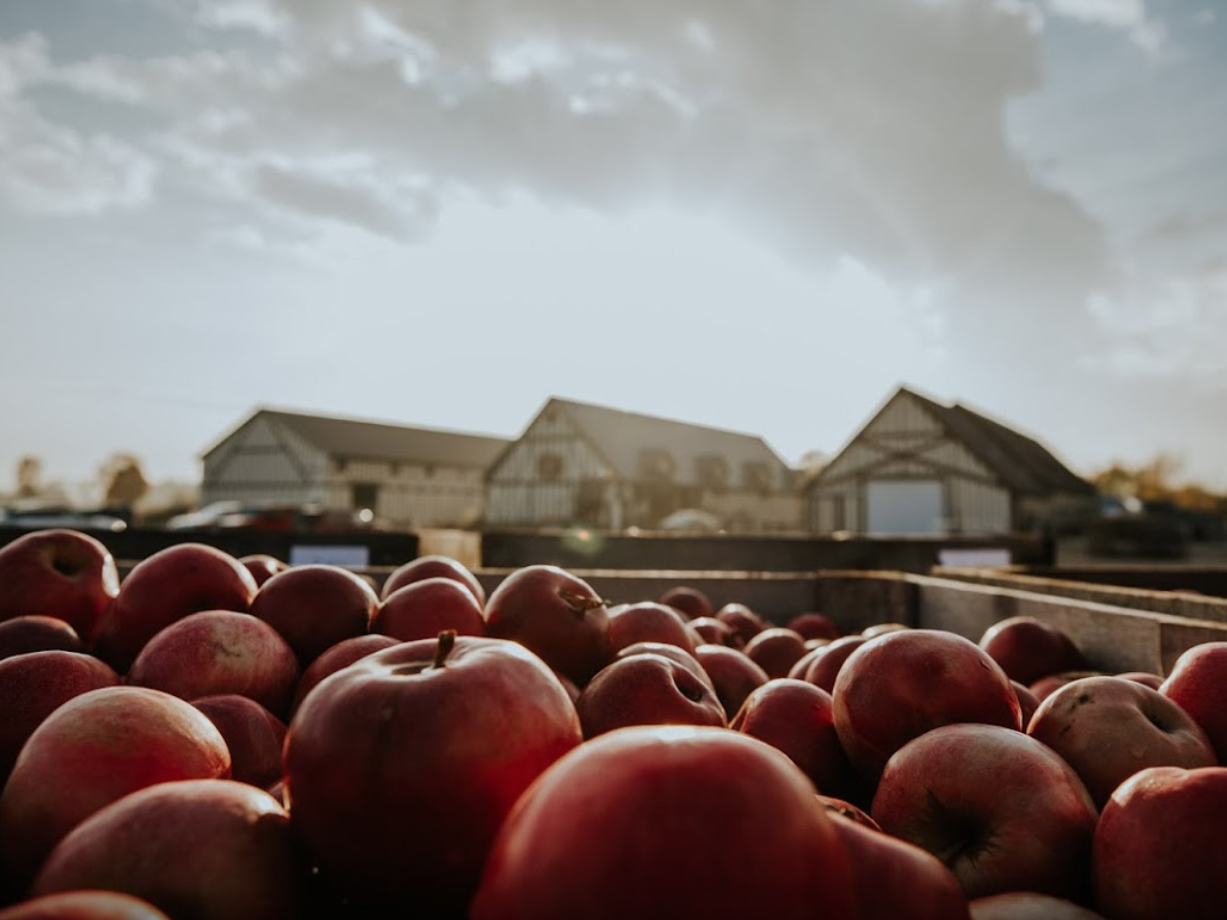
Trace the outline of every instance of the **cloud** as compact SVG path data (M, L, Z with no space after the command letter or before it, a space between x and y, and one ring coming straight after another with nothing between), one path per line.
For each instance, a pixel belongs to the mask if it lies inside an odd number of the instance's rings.
M31 32L9 43L0 42L0 200L17 211L34 214L95 215L112 208L134 208L149 200L156 171L155 162L133 146L106 133L86 133L47 120L24 96L25 88L47 78L53 69L47 55L47 42L43 36Z
M1045 0L1047 7L1052 14L1086 23L1104 26L1126 32L1136 44L1149 51L1158 51L1167 37L1166 29L1162 21L1148 16L1145 7L1145 0Z

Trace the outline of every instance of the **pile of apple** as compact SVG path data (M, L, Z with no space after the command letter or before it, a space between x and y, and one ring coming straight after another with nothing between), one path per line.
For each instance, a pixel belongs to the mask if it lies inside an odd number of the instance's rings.
M778 628L739 603L716 609L700 591L679 586L658 599L611 605L574 574L544 564L513 571L487 597L478 579L452 559L425 556L401 567L381 586L339 566L287 566L267 557L235 558L203 544L178 544L138 563L123 580L100 542L72 530L29 533L0 552L0 920L245 920L467 918L474 920L745 920L1201 920L1227 907L1227 642L1188 649L1169 675L1094 673L1067 635L1035 619L1003 620L976 642L952 633L885 624L851 636L812 610Z

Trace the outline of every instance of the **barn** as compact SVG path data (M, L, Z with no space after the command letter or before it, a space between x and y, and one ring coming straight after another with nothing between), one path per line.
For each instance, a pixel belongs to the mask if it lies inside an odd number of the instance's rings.
M258 407L203 453L202 504L231 500L256 503L318 504L327 509L348 511L371 510L377 523L395 529L471 526L479 522L483 512L485 470L509 442L502 438Z
M760 437L553 397L534 416L520 437L507 446L487 472L486 524L494 526L526 527L582 525L613 530L628 528L656 529L687 518L733 532L776 532L801 530L801 505L793 471Z
M959 403L948 405L901 386L838 454L804 486L808 524L811 531L877 534L978 534L1045 530L1093 511L1096 503L1095 488L1072 472L1038 441Z

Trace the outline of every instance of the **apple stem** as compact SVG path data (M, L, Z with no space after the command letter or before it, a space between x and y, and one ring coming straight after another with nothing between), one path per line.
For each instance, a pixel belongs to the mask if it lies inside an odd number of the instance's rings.
M438 635L437 640L438 642L435 659L433 665L434 668L443 668L447 659L454 647L457 634L456 630L451 629L441 631Z
M598 597L571 591L562 587L558 592L560 598L581 618L587 611L604 605L605 601Z

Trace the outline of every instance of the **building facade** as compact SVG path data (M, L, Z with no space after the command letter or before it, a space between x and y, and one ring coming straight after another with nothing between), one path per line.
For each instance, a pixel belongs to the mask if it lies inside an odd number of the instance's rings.
M531 421L521 436L506 447L487 473L486 524L493 526L526 527L583 525L610 530L668 528L680 513L710 519L712 528L742 533L795 531L801 529L801 503L793 471L757 436L725 431L552 397Z
M1096 500L1094 488L1071 471L1039 442L961 404L946 405L901 386L853 438L804 488L809 529L820 533L847 531L860 534L981 534L1034 531L1052 528L1060 521L1093 512Z
M270 503L317 505L332 511L371 511L377 524L397 529L475 526L483 518L486 468L509 443L506 439L375 422L258 408L203 453L202 505L233 499L251 504Z

